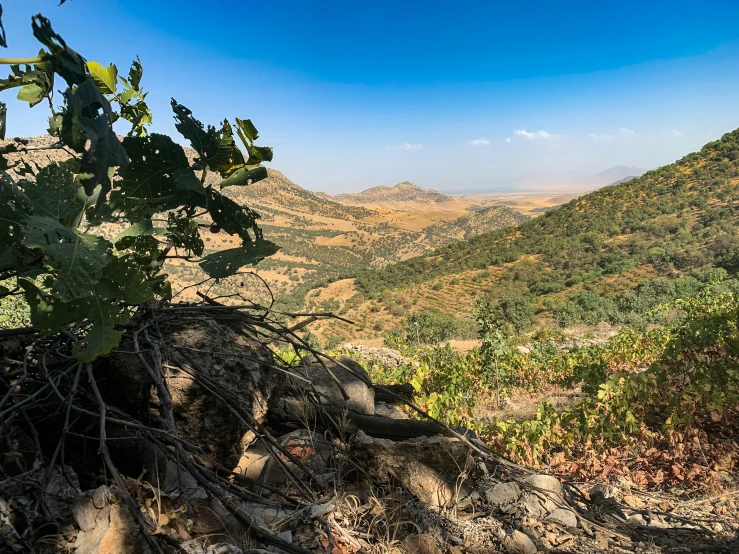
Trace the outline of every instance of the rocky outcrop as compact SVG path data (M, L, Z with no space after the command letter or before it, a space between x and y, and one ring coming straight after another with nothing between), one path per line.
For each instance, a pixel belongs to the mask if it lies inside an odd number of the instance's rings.
M161 352L163 364L161 368L145 353L139 355L133 341L127 340L112 356L106 379L106 395L114 404L130 406L139 420L150 422L161 422L163 406L150 373L161 371L168 384L178 435L201 448L207 456L222 466L233 467L237 464L246 446L255 440L255 434L248 429L252 422L264 420L272 400L284 383L284 373L273 369L272 351L230 324L227 316L209 317L199 314L193 317L182 315L161 321L159 327L167 348ZM142 335L139 348L145 339Z

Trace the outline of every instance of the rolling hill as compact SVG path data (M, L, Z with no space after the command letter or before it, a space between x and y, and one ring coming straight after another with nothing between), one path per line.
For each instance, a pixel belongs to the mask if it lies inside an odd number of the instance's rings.
M417 297L416 306L469 313L475 295L483 291L500 296L512 290L530 296L544 318L552 306L581 291L603 292L633 288L646 277L706 276L711 269L718 266L733 272L739 269L739 133L738 129L671 164L648 172L640 177L586 194L517 227L487 233L440 248L430 255L419 256L379 269L358 272L351 281L353 289L364 302L353 301L355 313L349 311L349 318L372 320L369 308L377 298ZM382 325L392 325L391 318Z
M333 196L337 201L348 204L361 205L382 205L390 203L425 202L427 203L432 202L437 203L453 201L453 197L442 194L432 189L424 189L412 183L406 181L396 185L393 187L379 186L367 189L359 193L344 193Z

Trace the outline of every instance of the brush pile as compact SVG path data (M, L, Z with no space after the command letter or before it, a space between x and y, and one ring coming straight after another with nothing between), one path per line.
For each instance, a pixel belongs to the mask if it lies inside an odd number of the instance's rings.
M339 554L381 553L452 554L496 552L735 552L736 505L731 494L692 503L623 488L566 483L495 457L473 434L432 420L412 405L412 390L373 386L361 365L348 358L335 359L310 348L280 315L256 306L225 306L208 299L202 304L150 303L126 327L123 341L111 354L91 364L79 363L71 351L87 330L79 326L47 338L28 333L3 337L0 379L0 552L236 554L240 553ZM276 353L276 346L308 354L289 363Z

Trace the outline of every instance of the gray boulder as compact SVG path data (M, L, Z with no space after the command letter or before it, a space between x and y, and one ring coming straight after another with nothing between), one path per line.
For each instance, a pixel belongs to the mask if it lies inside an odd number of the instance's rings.
M365 369L354 359L347 357L336 358L339 363L335 363L325 360L321 363L315 357L303 359L303 364L294 370L299 376L309 380L310 384L302 379L295 377L289 378L291 387L299 392L310 393L314 387L321 403L331 407L344 407L355 412L371 415L375 414L374 389L366 383L371 382ZM348 396L348 400L345 400L338 385L330 375L329 370L341 384Z

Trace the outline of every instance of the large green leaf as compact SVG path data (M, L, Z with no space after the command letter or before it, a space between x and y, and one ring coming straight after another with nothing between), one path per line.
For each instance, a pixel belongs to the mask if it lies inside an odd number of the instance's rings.
M61 241L76 242L78 237L73 231L56 219L51 217L34 214L27 217L24 222L22 228L22 239L23 245L42 254L48 245L57 243Z
M261 260L276 253L281 248L268 240L259 240L254 243L241 246L243 247L229 249L213 253L203 258L199 265L210 277L217 278L223 278L231 276L235 274L244 266L250 264L255 264Z
M31 202L24 192L5 174L0 173L0 207L0 239L4 237L9 237L13 228L19 225L30 214L31 208Z
M100 296L91 288L86 295L69 302L64 301L40 289L31 280L19 279L19 284L24 290L31 314L31 322L45 334L54 333L71 324L87 321L92 323L87 335L76 345L73 351L80 361L88 362L108 353L119 344L122 332L115 329L115 326L127 323L130 319L130 313L116 304Z
M84 205L84 201L79 194L79 187L75 182L75 176L69 168L58 163L53 163L40 169L35 182L23 181L25 194L32 203L35 213L51 218L73 227L81 215Z
M88 61L87 66L94 83L103 94L115 94L118 77L118 71L116 66L112 64L106 68L106 67L99 63L94 61Z
M101 356L106 355L119 344L123 333L114 326L127 323L130 319L130 313L109 302L102 302L98 304L91 304L93 311L91 317L93 324L85 337L76 344L72 351L81 362L90 362Z
M17 94L17 99L29 103L32 108L43 100L46 94L43 88L33 82L22 87Z
M168 214L167 237L172 240L175 247L180 248L184 248L188 254L192 254L198 256L202 255L204 248L204 244L199 232L198 223L186 214L179 214L172 213Z
M95 235L75 234L55 220L38 216L29 217L24 228L26 231L23 242L25 246L43 254L43 265L53 278L51 289L53 295L63 302L68 302L85 296L92 285L96 284L102 275L102 270L110 260L109 254L111 245L108 241ZM41 229L44 221L48 222L48 228Z
M234 201L215 191L210 190L207 199L207 206L210 215L214 222L226 233L239 236L246 242L261 238L261 231L257 225L256 221L260 216L255 212L246 207L242 207ZM250 235L249 231L253 231L254 237Z
M135 215L152 214L181 206L185 197L180 195L180 187L183 182L182 176L190 167L183 148L166 135L154 134L145 137L127 137L124 141L124 145L130 157L130 162L127 167L120 169L118 173L121 178L118 189L111 196L111 202L119 209L125 209Z
M110 104L97 88L92 79L88 78L73 89L68 89L65 94L68 104L69 115L63 118L62 138L73 135L66 127L73 124L81 127L90 143L89 149L85 150L81 162L81 171L93 176L84 182L86 195L91 196L98 183L103 187L99 202L104 201L110 188L109 168L125 166L128 162L126 151L112 129L113 115Z
M110 299L120 300L131 305L137 305L142 304L154 298L154 292L147 276L131 255L113 259L103 270L102 277L95 287L95 291L101 296Z

